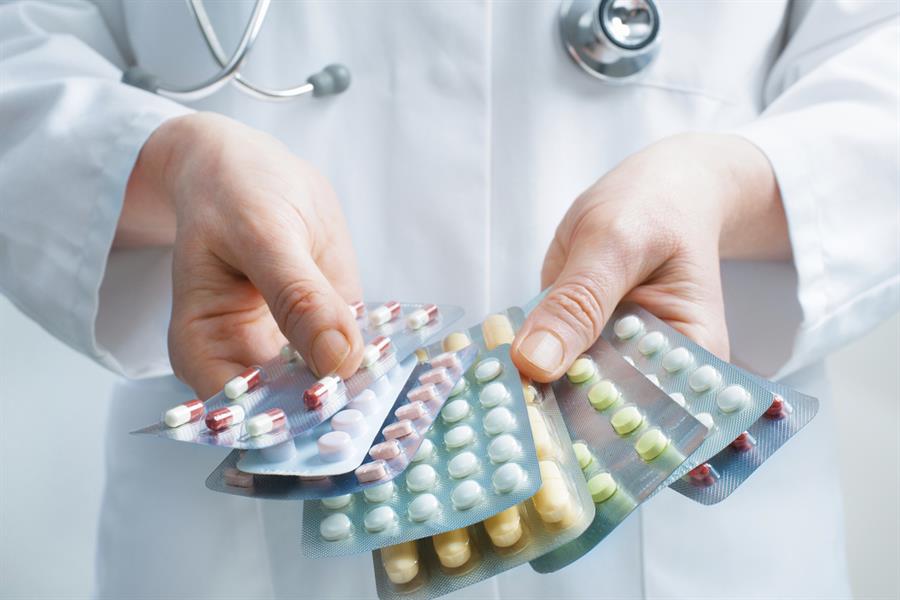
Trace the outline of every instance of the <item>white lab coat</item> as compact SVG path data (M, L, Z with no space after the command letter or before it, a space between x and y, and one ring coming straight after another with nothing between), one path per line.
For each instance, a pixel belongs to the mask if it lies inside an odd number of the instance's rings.
M122 68L133 61L175 85L202 81L214 67L181 1L87 2L8 2L0 5L0 208L0 288L16 305L62 340L122 374L150 379L121 385L113 405L108 442L108 475L98 551L98 594L102 597L362 597L374 595L369 555L321 562L302 559L298 550L300 505L248 500L206 492L201 483L223 452L125 435L189 392L165 373L170 257L166 251L109 251L127 177L143 141L163 120L196 108L221 112L273 133L330 177L342 201L360 260L366 295L462 304L473 322L490 310L521 303L537 292L540 263L557 223L574 197L625 156L668 134L689 130L733 131L746 136L769 156L781 186L795 258L794 265L750 263L723 266L733 358L767 375L789 375L788 382L824 399L820 416L726 503L707 509L668 491L647 504L590 555L558 574L539 577L526 566L460 593L472 597L848 597L830 403L819 360L898 309L897 169L897 4L892 2L661 2L663 52L638 84L613 88L589 78L568 60L556 35L557 2L276 2L244 71L249 78L269 86L293 85L328 62L343 62L353 70L353 86L339 97L267 105L229 88L188 108L118 83ZM206 2L225 46L232 47L244 26L251 2Z

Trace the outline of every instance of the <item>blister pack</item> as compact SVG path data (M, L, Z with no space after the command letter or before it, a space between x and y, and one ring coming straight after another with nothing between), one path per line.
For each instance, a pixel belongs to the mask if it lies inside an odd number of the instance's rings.
M362 365L376 361L379 354L378 344L383 342L383 338L388 338L399 360L403 360L417 349L439 336L464 315L463 310L457 306L417 303L402 303L393 300L385 302L359 302L349 305L351 313L357 320L367 346Z
M372 553L378 594L381 599L403 598L430 599L469 586L527 562L572 540L582 533L593 517L593 503L582 480L580 470L550 388L543 386L531 390L529 408L538 408L544 422L532 421L533 434L538 444L540 460L541 486L532 498L500 512L482 522L436 535L383 548Z
M574 443L573 448L596 509L592 523L582 535L563 546L532 561L532 568L541 573L554 572L577 560L600 542L667 479L702 442L707 431L706 427L626 361L602 336L584 355L575 361L565 376L553 384L558 403Z
M448 399L414 459L414 464L400 477L359 493L305 504L303 518L303 545L306 556L315 557L355 554L468 526L531 497L539 487L537 454L529 431L529 418L523 398L520 378L509 356L508 345L482 352ZM473 345L458 351L475 350Z
M703 442L662 485L666 487L697 466L703 464L729 444L762 416L772 403L772 393L762 386L757 378L717 357L636 304L624 303L618 306L601 334L624 357L709 429Z

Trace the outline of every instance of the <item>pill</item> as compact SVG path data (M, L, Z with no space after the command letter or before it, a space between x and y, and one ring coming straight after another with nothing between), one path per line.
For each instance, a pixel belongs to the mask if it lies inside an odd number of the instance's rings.
M652 428L643 433L638 439L635 445L635 449L642 459L649 462L661 455L669 445L670 440L658 428Z
M567 527L576 514L571 496L558 465L551 461L539 461L542 484L532 499L533 504L541 519L546 523L557 523Z
M449 402L444 406L441 412L441 415L444 421L448 423L454 423L468 416L470 412L470 405L465 399L457 399Z
M324 518L320 524L320 531L321 537L327 541L337 541L345 539L350 535L352 529L352 525L348 516L343 513L336 513Z
M468 384L467 380L462 376L456 383L450 392L448 397L452 398L461 394L465 392L468 388Z
M247 420L246 429L249 436L254 437L260 436L275 431L277 431L284 428L287 422L286 414L281 408L271 408Z
M525 474L522 468L516 463L507 463L500 466L494 473L491 480L495 491L500 494L506 494L516 489L525 478Z
M397 519L395 511L390 506L378 506L367 513L364 518L364 526L367 531L375 533L383 531L393 525Z
M226 486L248 489L254 487L254 478L253 474L244 472L232 467L227 467L223 473L223 480Z
M262 370L258 367L250 367L237 376L228 381L224 387L224 393L227 398L233 400L237 398L249 390L255 388L261 381Z
M508 461L517 455L520 449L518 442L514 436L507 434L503 434L492 440L488 446L488 456L493 463L503 463Z
M485 383L494 379L500 375L502 371L502 366L499 360L493 358L489 358L482 361L476 366L475 373L476 380L480 383Z
M746 389L739 385L734 384L726 387L718 393L716 400L717 405L720 410L725 413L731 413L739 411L745 408L750 399L750 394Z
M672 392L674 393L669 394L670 398L676 402L679 406L684 407L686 406L686 402L684 397L682 393L676 392Z
M526 408L533 439L537 455L539 459L549 459L553 458L557 455L555 443L551 437L544 418L536 407L529 404Z
M666 345L666 338L661 332L655 331L645 334L638 343L638 351L645 356L650 356L660 351Z
M523 394L526 402L530 404L536 403L538 399L538 394L537 390L534 385L527 384L523 386Z
M756 441L750 433L746 431L740 434L736 439L731 442L731 447L740 452L746 452L753 448L756 444Z
M433 368L441 367L451 371L459 371L462 365L456 352L446 352L437 356L429 362Z
M487 519L483 523L484 527L493 545L502 548L506 548L514 545L521 539L523 532L521 524L521 516L517 506L513 506Z
M430 384L438 387L442 387L446 390L451 388L454 383L447 369L442 367L438 367L430 370L420 375L418 379L421 385L426 385Z
M370 311L369 316L369 324L374 327L379 327L391 321L399 316L401 311L401 307L399 303L395 301L390 301Z
M511 344L515 337L515 332L511 322L507 316L503 314L495 314L487 317L482 325L482 333L484 338L485 346L488 351L492 350L501 345L507 344Z
M714 426L714 420L711 414L707 412L703 412L696 415L695 414L695 418L709 430L712 430Z
M423 522L431 519L437 514L441 504L433 494L427 493L416 496L409 504L407 510L409 519L414 522Z
M358 319L362 317L365 313L366 308L364 302L361 301L348 304L349 311L354 319Z
M341 381L339 377L333 375L324 377L303 392L303 399L305 406L309 409L314 409L320 407L329 396L337 391L338 385Z
M366 428L366 423L364 415L361 411L354 409L344 409L334 415L331 419L330 424L333 430L347 432L352 438L360 435Z
M646 377L651 383L657 387L661 387L660 382L658 378L655 374L647 374Z
M680 371L687 368L692 364L693 360L691 353L684 347L678 347L666 353L663 358L662 365L667 372L672 373Z
M382 565L389 580L393 583L399 585L408 583L416 577L419 571L419 560L417 547L415 541L409 541L397 545L385 547L380 550Z
M423 439L412 460L412 462L420 462L432 458L434 449L433 443L428 439Z
M467 425L460 425L451 429L445 433L444 438L445 445L450 449L460 448L469 444L474 440L475 434L471 427Z
M365 499L369 502L374 503L379 503L388 501L393 496L395 489L393 481L389 481L384 483L366 488L363 491Z
M375 392L370 389L365 389L351 400L348 404L348 407L359 411L365 415L370 415L378 408L379 400Z
M494 381L483 388L479 396L479 400L482 406L486 408L490 408L495 407L507 401L510 397L510 393L506 386L501 382Z
M688 479L695 485L702 487L708 487L714 484L718 480L719 476L716 470L709 463L705 463L698 466L688 473Z
M280 356L285 363L289 363L301 360L301 358L298 352L289 344L282 347L280 351Z
M462 528L438 534L432 537L432 542L438 559L443 566L449 568L456 568L465 564L471 558L470 539L467 528Z
M479 467L479 463L478 459L474 453L466 451L452 458L447 464L447 470L451 477L458 479L467 477L477 471Z
M437 474L435 470L431 465L425 464L419 464L408 471L406 475L406 483L409 490L416 493L432 489L437 481Z
M381 479L387 475L387 470L383 461L379 460L375 460L371 462L363 464L356 468L354 473L360 483L367 483Z
M587 445L582 442L575 442L573 445L573 450L580 467L583 470L590 466L594 459L592 454Z
M422 348L418 348L415 352L415 356L418 363L423 363L428 361L428 353L426 349Z
M407 394L407 399L411 401L411 402L418 401L425 403L434 402L439 402L441 398L437 389L434 385L427 385L419 386L410 390Z
M419 401L415 401L408 404L402 405L394 411L395 416L399 419L413 420L421 418L427 414L427 411L423 402Z
M406 321L408 329L417 330L437 319L439 312L438 306L434 304L429 304L424 307L416 310L409 314Z
M325 461L334 462L345 459L353 449L352 438L347 432L341 431L331 431L324 434L317 439L317 447L320 458Z
M370 449L368 453L374 460L390 460L397 457L401 452L401 445L395 440L389 440L373 445Z
M336 496L323 498L321 499L321 503L326 509L335 510L343 508L350 504L353 495L348 493Z
M491 435L495 435L507 432L513 429L515 425L515 418L509 409L505 407L497 407L490 410L483 419L482 424L485 432Z
M598 411L602 411L613 405L620 397L620 392L612 382L604 379L592 386L588 392L588 400L592 407Z
M442 349L447 352L455 352L467 347L471 344L471 341L466 333L460 332L454 332L445 337L442 343Z
M386 440L403 438L415 433L415 429L411 421L404 419L391 424L382 429L382 434Z
M773 395L773 402L764 414L767 419L778 420L786 418L792 411L792 407L779 395Z
M643 328L643 324L637 316L633 315L628 315L621 318L616 321L613 328L617 337L622 340L630 339L639 333Z
M198 399L194 399L187 402L180 404L169 409L165 412L163 420L167 427L174 428L198 419L203 415L205 408L203 402Z
M381 358L389 354L392 348L392 343L390 338L386 336L378 336L371 341L364 349L363 353L362 366L366 368L370 367L377 363Z
M626 406L615 412L611 417L610 422L614 430L620 435L626 435L637 429L643 422L643 416L637 408L633 406Z
M234 425L242 423L245 417L245 412L242 406L236 404L215 410L207 414L205 421L207 428L214 432L219 432L225 430Z
M593 476L588 481L588 490L591 495L593 502L600 503L610 498L617 490L617 484L612 476L608 473L604 472Z
M596 367L593 360L589 357L580 357L574 361L566 373L569 380L573 383L578 384L587 381L593 377L596 372Z
M718 371L710 365L703 365L697 369L690 375L689 384L692 390L698 393L702 393L718 386L720 379L720 375Z
M480 502L483 497L483 491L479 483L473 480L465 480L456 486L451 493L451 500L453 505L456 510L468 510Z

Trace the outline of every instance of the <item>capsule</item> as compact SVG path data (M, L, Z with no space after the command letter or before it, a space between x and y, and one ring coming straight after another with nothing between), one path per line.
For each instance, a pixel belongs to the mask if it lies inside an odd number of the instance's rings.
M376 362L389 353L392 347L391 339L386 336L378 336L371 341L364 349L362 366L367 368L373 366Z
M522 538L523 530L521 523L521 517L517 506L513 506L490 517L483 522L484 527L494 546L502 548L506 548L514 545Z
M413 311L407 318L407 325L409 329L417 330L434 321L438 316L438 306L435 304L429 304L424 307Z
M250 390L256 387L261 381L262 370L258 367L250 367L237 376L227 382L224 387L224 393L227 398L233 400Z
M409 541L393 546L388 546L380 549L382 565L389 580L393 583L399 585L408 583L414 579L419 572L419 559L416 541Z
M502 314L495 314L487 317L482 325L482 331L485 344L487 350L492 350L501 345L506 344L511 344L515 337L515 331L512 324L506 315Z
M433 536L432 540L436 555L443 566L450 568L457 568L468 562L471 556L470 537L466 528L459 528L461 529L452 530Z
M757 444L755 439L749 432L745 431L734 440L731 443L732 448L739 452L746 452L753 448Z
M349 311L354 319L358 319L362 317L365 313L365 304L361 301L348 304Z
M304 391L303 396L304 403L308 409L314 409L320 407L328 396L336 392L340 378L336 376L326 376Z
M200 418L204 412L204 407L203 402L198 399L194 399L171 408L165 412L164 419L165 425L171 428L177 427Z
M219 432L225 430L234 425L242 423L245 418L245 412L243 407L237 404L211 411L206 417L205 421L207 428L214 432Z
M369 322L371 326L379 327L397 318L401 312L401 305L396 301L390 301L371 311L369 315Z
M287 421L285 412L280 408L272 408L247 420L246 427L248 435L252 437L260 436L284 428Z

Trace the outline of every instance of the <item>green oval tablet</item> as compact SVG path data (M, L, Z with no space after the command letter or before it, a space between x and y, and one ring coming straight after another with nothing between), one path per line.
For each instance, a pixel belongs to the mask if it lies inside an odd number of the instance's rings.
M567 376L572 383L582 383L592 378L596 371L596 367L592 359L588 357L581 357L574 362L567 372Z
M586 469L593 461L593 457L587 445L581 442L577 442L573 444L573 450L581 469Z
M669 444L669 440L658 428L653 428L643 433L637 441L635 445L635 449L642 459L648 462L660 456Z
M626 435L637 429L643 423L643 416L637 408L633 406L627 406L622 408L613 414L610 420L612 426L619 435Z
M608 380L602 380L590 388L588 395L588 399L593 408L599 411L607 409L619 399L620 393L612 382Z
M608 473L601 473L591 477L588 481L588 489L594 503L600 503L610 498L617 490L617 485L612 476Z

